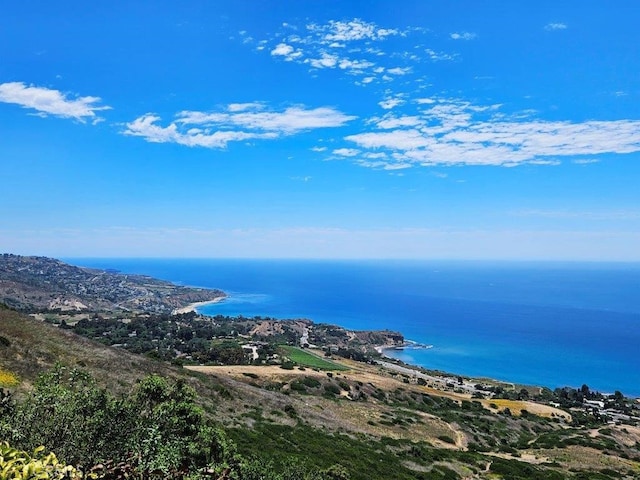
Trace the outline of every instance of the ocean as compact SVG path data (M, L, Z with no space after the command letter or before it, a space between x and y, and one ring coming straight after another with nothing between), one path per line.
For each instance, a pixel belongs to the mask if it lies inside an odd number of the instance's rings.
M432 346L427 349L407 349L388 353L408 363L457 374L551 387L588 385L591 389L609 393L619 390L629 396L640 396L640 264L487 262L257 260L177 259L64 259L75 265L148 275L184 285L217 288L231 295L225 301L200 308L199 313L284 318L307 318L319 323L332 323L351 329L389 329L399 331L409 340Z

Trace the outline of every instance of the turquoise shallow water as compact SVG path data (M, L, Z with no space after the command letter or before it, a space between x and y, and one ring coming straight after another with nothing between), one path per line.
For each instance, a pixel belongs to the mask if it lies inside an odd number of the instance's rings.
M407 362L450 372L552 387L588 384L591 388L606 392L618 391L640 397L640 264L602 264L431 262L415 262L247 260L121 259L66 259L73 264L145 274L187 285L219 288L230 294L229 300L202 308L200 313L285 318L309 318L317 322L333 323L354 329L392 329L402 332L406 338L434 346L429 349L408 349L393 354Z

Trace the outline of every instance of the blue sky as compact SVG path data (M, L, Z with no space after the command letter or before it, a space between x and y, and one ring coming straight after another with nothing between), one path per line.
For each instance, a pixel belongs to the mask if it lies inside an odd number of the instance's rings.
M92 256L510 259L589 260L640 260L640 60L638 56L640 8L635 2L557 1L519 2L487 1L295 1L265 2L263 1L5 2L0 17L0 251L65 257Z

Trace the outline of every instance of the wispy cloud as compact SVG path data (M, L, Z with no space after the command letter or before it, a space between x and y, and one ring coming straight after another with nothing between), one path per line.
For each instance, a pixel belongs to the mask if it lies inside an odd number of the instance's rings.
M229 112L239 112L249 110L260 110L264 108L264 104L259 102L250 102L248 103L235 103L229 104L227 108Z
M100 97L88 96L81 97L79 96L71 97L57 90L25 84L21 82L0 83L0 102L16 104L24 108L35 110L37 115L44 117L50 115L65 118L71 118L84 123L88 120L95 123L102 120L97 114L97 112L111 109L111 107L98 105L101 101Z
M444 52L441 51L439 52L429 48L426 48L425 52L430 60L435 62L442 61L452 61L456 59L458 55Z
M521 210L513 212L512 215L520 217L536 217L552 219L567 220L574 219L600 221L619 220L640 220L640 211L634 210L591 211L561 210L541 210L531 209L529 210Z
M599 163L600 161L599 159L593 158L581 158L579 159L573 159L572 163L580 165L585 165Z
M393 75L405 75L411 72L411 68L409 67L403 67L405 68L399 67L393 67L395 68L390 68L386 70L386 73Z
M381 28L373 23L366 22L360 19L354 19L350 21L331 21L327 24L323 25L311 24L307 25L308 30L317 34L325 43L342 42L348 42L360 40L381 40L387 37L400 34L399 30Z
M160 126L161 117L148 113L126 124L125 135L139 136L150 142L159 143L175 143L187 146L196 146L210 148L225 148L229 142L256 139L273 139L302 131L322 128L339 127L356 118L329 107L323 107L308 109L302 106L294 106L281 111L268 111L262 103L249 103L245 104L230 104L225 110L217 112L183 111L176 114L172 122L166 126Z
M640 151L640 121L632 120L571 122L537 120L528 116L507 116L500 112L501 105L477 105L457 99L439 99L427 102L420 99L417 112L412 115L386 115L380 118L373 117L365 124L375 126L372 130L350 135L344 138L365 152L385 153L388 159L378 161L387 166L395 164L431 166L436 165L480 165L513 166L525 163L543 165L557 165L564 158L582 157L608 153L622 154ZM576 163L586 163L577 158Z
M564 30L568 28L568 25L564 23L560 22L551 22L544 26L545 30L552 31Z
M380 107L386 110L389 110L394 108L406 102L401 98L402 97L396 96L394 97L389 97L378 103Z
M470 32L455 32L450 34L450 38L454 40L463 40L467 41L475 39L477 36L477 34Z
M284 25L281 31L272 35L270 40L259 40L257 49L270 51L272 57L305 65L313 70L333 70L357 77L355 83L362 86L377 82L389 82L400 76L411 73L413 65L423 59L413 51L397 52L387 52L384 48L385 42L394 37L404 37L410 35L424 35L425 31L421 29L405 29L385 28L373 23L356 18L351 20L332 20L324 24L312 23L294 28L291 24ZM447 59L447 54L443 52L440 59Z
M345 157L352 157L357 156L360 152L359 150L355 149L343 148L339 148L341 149L337 149L333 150L333 154Z
M185 252L195 258L201 258L211 254L212 249L222 257L273 258L338 258L389 258L500 259L519 260L523 258L550 260L608 260L639 261L640 257L637 246L640 242L640 233L636 230L603 229L594 231L560 228L544 230L488 228L484 229L443 227L437 228L348 228L330 226L283 226L279 228L252 228L234 227L210 229L202 228L150 228L127 226L90 229L66 229L62 228L21 230L0 228L0 242L10 251L26 254L43 254L61 257L83 256L88 257L99 255L141 257L149 256L172 257Z

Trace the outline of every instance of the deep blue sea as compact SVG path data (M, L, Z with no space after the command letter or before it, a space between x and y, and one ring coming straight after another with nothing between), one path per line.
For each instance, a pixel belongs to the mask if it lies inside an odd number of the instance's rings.
M122 272L144 274L185 285L218 288L231 295L226 301L199 309L200 313L284 318L309 318L316 322L332 323L352 329L390 329L400 331L408 339L434 346L429 349L406 349L393 354L405 362L454 373L550 387L587 385L602 392L622 391L625 395L640 396L640 264L513 263L406 261L219 260L205 259L85 259L65 259L78 266L116 269Z

